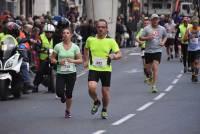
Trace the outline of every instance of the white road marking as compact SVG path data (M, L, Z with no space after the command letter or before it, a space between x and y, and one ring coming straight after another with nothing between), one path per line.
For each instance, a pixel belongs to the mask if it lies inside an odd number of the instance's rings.
M171 91L174 86L172 85L169 86L163 91L167 92Z
M121 124L128 120L136 115L137 114L128 114L128 115L113 123L111 124L114 126L120 125Z
M137 56L141 54L139 53L131 53L128 55L137 55Z
M166 93L160 93L160 95L159 95L152 100L155 100L156 101L160 99L166 95Z
M143 111L144 110L153 104L155 103L153 102L149 102L145 104L144 105L137 109L137 111Z
M172 84L176 84L179 80L180 79L174 79L172 83Z
M123 72L130 73L135 73L142 72L142 70L140 69L134 69L126 71Z
M91 134L102 134L106 132L106 130L99 130L93 133Z
M183 74L180 74L176 77L180 79L181 78Z

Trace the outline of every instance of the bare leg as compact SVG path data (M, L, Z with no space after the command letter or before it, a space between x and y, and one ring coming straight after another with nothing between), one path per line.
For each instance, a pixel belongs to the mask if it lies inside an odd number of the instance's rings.
M73 98L66 98L66 110L70 112L71 112L72 99Z
M153 80L152 85L155 86L158 78L158 68L159 62L154 60L153 63L152 67L153 73Z
M110 94L109 89L111 87L102 87L102 99L103 105L103 109L107 109L109 102L110 98Z
M88 88L90 97L94 100L93 101L99 100L98 99L96 91L97 87L97 82L95 81L89 81L88 84Z

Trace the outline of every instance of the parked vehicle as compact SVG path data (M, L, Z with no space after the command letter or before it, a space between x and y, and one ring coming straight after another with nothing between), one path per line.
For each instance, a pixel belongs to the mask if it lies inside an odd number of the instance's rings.
M193 16L195 11L194 8L194 7L193 3L189 2L181 2L180 5L180 10L179 14L185 16Z
M18 52L18 48L16 44L15 43L14 39L11 35L7 35L4 39L1 40L0 45L0 99L3 100L7 100L8 98L8 96L12 95L16 98L20 98L21 94L22 85L21 81L22 81L20 73L20 69L22 62L23 59Z

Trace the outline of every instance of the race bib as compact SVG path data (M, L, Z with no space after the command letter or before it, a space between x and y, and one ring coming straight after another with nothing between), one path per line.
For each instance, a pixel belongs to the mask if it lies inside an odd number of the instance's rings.
M65 71L73 71L73 64L68 62L64 62L66 63L63 65L61 65L60 71L64 72Z
M153 33L154 39L159 38L159 32L157 31L153 31Z
M107 66L107 59L101 58L94 58L93 61L93 66L99 67L103 67Z
M193 38L192 40L191 38L191 43L196 44L198 44L198 38Z
M173 34L171 33L169 33L167 34L168 38L173 38Z

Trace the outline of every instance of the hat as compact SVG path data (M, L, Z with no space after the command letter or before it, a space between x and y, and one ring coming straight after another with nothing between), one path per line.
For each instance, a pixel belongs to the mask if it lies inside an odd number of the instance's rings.
M156 14L152 14L151 17L151 19L155 18L159 18L160 17Z
M149 18L148 17L144 17L144 20L149 20Z
M191 20L192 25L194 23L199 23L199 18L197 16L193 16Z

